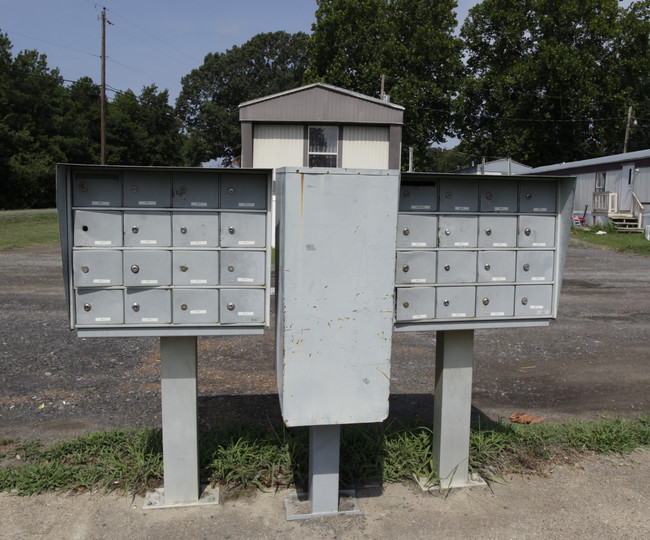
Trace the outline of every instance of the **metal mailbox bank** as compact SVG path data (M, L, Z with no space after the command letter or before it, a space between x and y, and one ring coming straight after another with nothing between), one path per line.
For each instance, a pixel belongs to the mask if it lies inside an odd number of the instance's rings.
M556 315L570 228L576 178L512 176L454 175L423 173L401 173L396 250L395 282L396 288L395 331L437 331L434 430L434 460L438 467L438 473L445 486L460 486L471 483L467 472L469 438L474 329L531 326L547 326Z
M83 337L136 336L161 336L163 422L165 469L164 505L195 503L198 498L198 477L196 399L196 335L262 334L270 324L270 223L271 171L263 169L233 169L103 166L60 164L57 168L57 201L70 327Z

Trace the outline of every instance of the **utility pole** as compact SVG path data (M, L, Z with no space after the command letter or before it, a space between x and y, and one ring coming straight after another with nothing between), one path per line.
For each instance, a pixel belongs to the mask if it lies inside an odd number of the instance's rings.
M106 120L105 116L106 102L106 54L105 50L106 40L106 23L113 24L106 19L106 8L103 7L101 16L102 26L101 55L101 82L100 105L100 164L105 165L105 145Z
M633 108L631 105L628 110L628 112L626 128L625 136L623 153L627 153L627 149L629 138Z
M385 76L383 73L381 76L380 94L380 98L382 101L385 100Z

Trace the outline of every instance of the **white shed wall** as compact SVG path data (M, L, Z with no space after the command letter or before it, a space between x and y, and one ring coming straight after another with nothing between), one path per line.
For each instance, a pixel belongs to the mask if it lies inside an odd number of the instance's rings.
M303 125L279 124L258 124L254 126L253 141L253 167L264 168L278 168L286 166L294 166L299 167L303 166L304 138L304 129Z
M363 126L344 126L342 138L342 162L341 166L345 168L388 169L389 157L389 127Z

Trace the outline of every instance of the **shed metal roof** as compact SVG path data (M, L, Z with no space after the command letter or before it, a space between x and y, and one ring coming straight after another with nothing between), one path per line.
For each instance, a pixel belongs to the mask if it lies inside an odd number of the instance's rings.
M525 174L536 175L561 172L579 171L585 169L593 170L598 169L606 169L613 165L638 162L642 160L650 160L650 149L633 152L624 153L585 160L565 163L560 163L546 166L538 167L526 172Z

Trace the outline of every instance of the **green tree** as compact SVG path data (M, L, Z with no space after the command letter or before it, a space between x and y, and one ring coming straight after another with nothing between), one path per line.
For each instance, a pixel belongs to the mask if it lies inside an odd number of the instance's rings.
M453 98L459 87L459 77L462 71L460 40L453 33L457 23L453 9L457 6L456 0L319 0L316 18L308 48L310 64L305 76L305 82L321 81L369 95L379 97L381 76L385 74L385 93L391 96L392 101L405 107L405 124L402 163L406 166L409 145L415 147L414 158L415 168L421 170L427 168L427 149L434 143L442 142L453 132L452 111Z
M306 66L305 53L308 37L305 33L291 34L280 32L258 34L240 47L236 46L224 53L211 53L206 56L203 65L182 78L183 87L176 103L177 112L189 137L187 159L193 166L212 160L220 159L224 165L230 165L241 153L241 136L238 105L243 102L300 86Z

